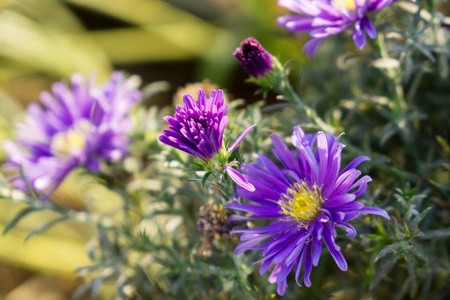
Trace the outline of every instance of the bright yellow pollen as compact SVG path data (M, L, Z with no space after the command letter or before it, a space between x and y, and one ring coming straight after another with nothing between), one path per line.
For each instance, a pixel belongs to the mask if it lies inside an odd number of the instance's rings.
M332 4L336 7L339 8L343 8L347 10L355 10L356 8L355 0L332 0Z
M294 217L299 221L305 221L314 220L320 213L320 208L324 201L321 196L319 187L315 185L314 186L312 191L305 182L297 183L290 189L286 192L278 202L282 210L283 214Z
M81 151L86 146L86 140L85 135L82 131L71 128L67 132L63 132L56 134L53 138L51 145L51 149L54 155L58 157L65 158L73 154L77 151Z

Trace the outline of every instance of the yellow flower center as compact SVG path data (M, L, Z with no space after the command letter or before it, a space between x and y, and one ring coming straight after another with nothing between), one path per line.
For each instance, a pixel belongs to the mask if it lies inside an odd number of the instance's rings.
M355 0L332 0L332 4L337 8L342 8L348 10L355 10L356 8Z
M311 190L305 182L296 183L296 184L286 192L278 202L282 210L283 214L294 217L299 221L307 221L314 220L320 213L320 209L324 201L321 196L321 189L317 186L315 184Z
M90 125L88 121L76 124L80 126L75 126L71 128L65 132L58 133L53 137L51 145L51 151L56 157L63 158L67 158L73 155L77 155L85 148L86 144L86 137L89 130Z

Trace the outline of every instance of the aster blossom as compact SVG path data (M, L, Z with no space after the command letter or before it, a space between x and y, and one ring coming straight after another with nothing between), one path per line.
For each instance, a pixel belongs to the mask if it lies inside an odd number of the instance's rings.
M228 157L240 144L255 125L251 126L244 131L231 146L226 150L223 144L223 135L229 121L227 114L228 105L224 103L224 94L222 90L212 90L208 98L203 89L199 89L198 94L198 100L196 100L189 94L184 95L184 106L177 105L174 117L168 116L164 118L169 126L169 130L164 130L158 139L163 143L187 153L206 163L208 167L223 169L233 178L237 178L242 175L228 164ZM253 186L247 185L247 188L251 190ZM244 187L246 182L241 182Z
M369 157L361 156L356 158L341 170L341 153L344 146L339 139L328 133L306 134L296 125L292 135L292 142L296 149L292 152L276 134L271 137L274 147L273 153L281 163L281 167L263 155L259 155L256 164L243 164L242 169L246 180L255 187L255 191L251 192L245 188L238 185L236 195L252 202L254 204L232 203L226 207L247 213L247 216L233 215L231 221L262 219L268 219L272 222L265 226L248 229L237 229L232 233L241 233L240 244L235 250L236 255L251 250L260 250L262 258L254 263L262 263L258 273L263 274L273 265L274 266L268 279L270 283L277 283L278 294L283 295L287 286L287 277L291 271L295 270L295 281L301 286L300 275L303 269L303 281L306 286L311 286L310 276L313 266L318 266L323 242L341 270L347 270L347 263L335 241L337 236L336 227L346 229L346 235L352 238L356 236L356 229L348 222L363 214L373 214L389 218L388 214L382 209L365 206L355 199L364 193L371 178L367 175L360 177L362 172L355 168Z
M212 90L208 98L203 89L199 89L197 102L190 94L186 94L183 98L183 106L177 105L175 113L173 117L167 115L164 119L169 124L169 130L164 130L158 139L163 143L173 147L205 161L210 159L221 150L223 141L223 133L229 121L227 114L228 105L224 103L224 95L222 90Z
M17 126L17 137L15 141L5 141L4 147L9 159L4 167L14 175L9 180L14 187L27 191L28 185L35 191L51 194L70 171L79 166L85 167L92 172L98 172L101 160L116 161L123 157L127 151L129 139L127 134L132 125L128 110L141 98L141 94L137 87L137 81L131 78L127 79L122 72L114 72L106 83L100 86L95 86L95 79L92 75L86 79L81 74L75 74L70 78L71 86L63 82L57 82L52 85L52 92L43 92L40 97L42 105L34 102L28 106L25 120Z
M368 13L374 12L392 4L396 0L279 0L278 4L300 15L289 15L278 17L278 24L293 32L309 32L312 39L305 44L303 50L307 53L309 57L312 57L316 49L325 38L331 35L339 34L354 24L353 29L353 39L356 46L360 49L364 48L366 44L366 39L365 32L372 40L376 37L377 31L368 16Z

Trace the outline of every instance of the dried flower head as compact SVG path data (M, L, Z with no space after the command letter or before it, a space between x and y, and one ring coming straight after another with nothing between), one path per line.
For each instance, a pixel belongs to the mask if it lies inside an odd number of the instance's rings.
M233 227L228 219L230 214L226 208L221 204L215 202L211 202L207 204L200 207L198 218L197 222L198 230L202 231L205 235L212 236L216 239L228 238L230 232Z
M203 242L199 250L200 254L204 256L210 256L212 247L212 242L215 240L230 239L230 232L233 228L233 224L229 220L230 214L228 210L221 204L214 202L209 202L209 203L200 207L197 223L198 230L203 233Z

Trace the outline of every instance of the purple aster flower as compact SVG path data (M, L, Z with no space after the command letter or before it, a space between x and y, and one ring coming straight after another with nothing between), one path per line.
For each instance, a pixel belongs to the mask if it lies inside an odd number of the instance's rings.
M176 105L176 111L173 117L169 116L164 118L169 125L169 130L164 130L158 139L163 143L185 152L195 157L207 162L223 150L223 137L224 131L229 121L227 114L228 105L224 104L224 95L222 90L213 90L210 94L208 99L203 89L199 89L197 102L189 93L184 96L184 106ZM230 153L236 149L248 133L255 126L253 125L245 130L236 141L226 152Z
M377 32L367 15L368 13L379 10L393 3L396 0L279 0L279 5L287 8L299 14L294 16L290 15L284 16L278 18L278 24L294 32L309 32L312 39L305 44L303 49L311 59L316 49L323 39L329 36L338 34L354 24L353 37L356 46L360 49L364 48L366 43L365 31L372 40L376 37Z
M15 174L10 180L13 186L26 191L28 182L35 191L44 192L50 195L63 180L66 175L77 166L82 166L96 173L99 169L100 160L115 161L121 158L126 154L128 146L128 138L127 134L132 124L128 113L132 105L141 98L141 94L137 87L135 80L128 79L120 72L114 72L108 82L98 87L94 87L94 77L90 76L86 81L81 74L76 74L71 77L71 87L63 82L55 82L52 87L52 93L44 92L39 96L43 106L36 103L30 104L27 110L25 121L17 126L18 138L14 141L7 141L3 144L8 157L8 163L4 166ZM21 168L26 181L20 174Z
M253 38L246 38L241 44L239 48L237 48L233 54L240 62L241 66L245 69L250 76L257 78L264 75L269 72L273 70L273 60L272 56L269 52L265 50L257 40Z
M237 203L228 205L228 208L250 213L248 216L232 216L232 221L260 219L271 219L271 223L265 226L249 229L234 230L233 233L242 233L240 239L241 243L235 250L236 254L251 250L262 250L261 259L255 263L262 263L259 272L263 274L274 264L268 282L278 284L278 294L283 295L287 286L287 276L294 269L297 284L301 286L299 279L300 274L303 268L303 281L306 286L311 286L310 276L312 267L318 265L323 242L341 270L347 270L347 263L334 239L337 235L336 227L345 229L348 237L356 237L356 230L348 222L363 214L374 214L389 218L388 214L382 209L364 206L361 202L355 200L364 193L371 178L367 175L360 178L361 172L356 169L359 164L370 158L362 156L356 158L341 171L341 152L344 147L332 134L320 132L314 135L306 134L297 125L292 136L292 142L296 149L292 152L277 135L273 135L274 154L282 164L281 168L264 155L259 155L256 163L251 165L243 164L242 169L248 182L256 188L252 193L238 184L236 194L254 203L248 204Z

